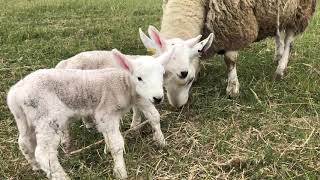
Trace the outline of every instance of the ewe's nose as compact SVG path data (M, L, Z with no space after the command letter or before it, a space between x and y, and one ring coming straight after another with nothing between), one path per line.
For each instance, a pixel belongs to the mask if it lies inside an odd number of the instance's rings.
M181 79L185 79L187 77L188 73L188 71L181 71L179 76Z
M162 96L160 97L153 97L153 100L155 104L158 104L162 102L163 97Z

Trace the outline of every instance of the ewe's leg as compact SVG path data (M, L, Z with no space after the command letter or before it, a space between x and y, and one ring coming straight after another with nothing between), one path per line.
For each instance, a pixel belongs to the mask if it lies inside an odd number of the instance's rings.
M230 97L235 97L239 95L239 89L240 85L238 80L236 66L236 62L238 54L238 52L236 51L227 51L224 55L224 59L227 66L228 74L228 83L226 91L227 95L232 96Z
M37 144L35 152L35 157L40 166L40 168L46 172L47 176L49 179L58 180L68 180L69 178L65 172L64 171L58 160L57 154L58 155L57 149L60 141L61 134L55 129L49 125L39 125L36 130L37 134L36 133Z
M275 39L275 53L274 60L277 64L283 55L284 49L284 31L281 32L276 34Z
M119 129L120 121L120 117L118 116L104 116L103 118L99 117L96 118L97 126L98 131L102 133L105 139L106 144L111 153L112 156L114 161L114 172L116 177L120 179L124 179L127 178L127 174L126 170L125 163L123 156L124 148L124 140L122 135Z
M148 101L142 101L144 102L139 102L138 105L139 108L143 113L148 120L150 120L150 125L152 126L153 132L153 140L157 142L160 146L165 146L166 144L164 136L161 130L160 121L160 115L159 113L152 103Z
M277 69L275 73L275 77L278 79L284 78L283 77L285 69L286 70L289 59L290 52L290 48L291 44L294 40L294 36L295 34L293 30L289 29L286 32L284 51L282 56L279 62Z

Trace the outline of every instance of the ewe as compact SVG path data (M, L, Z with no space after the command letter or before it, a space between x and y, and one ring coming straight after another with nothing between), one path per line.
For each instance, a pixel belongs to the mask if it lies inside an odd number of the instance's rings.
M160 128L160 116L153 104L159 102L163 97L163 81L164 67L172 57L173 49L156 58L149 56L141 56L134 60L132 64L128 57L116 50L112 50L111 54L113 58L123 69L111 68L99 70L51 69L43 69L32 73L21 80L9 90L7 98L8 105L16 121L19 132L19 138L18 143L23 154L34 169L38 169L39 167L47 173L47 177L51 179L69 179L58 161L57 152L57 148L65 130L70 122L70 118L76 116L86 116L90 115L94 116L95 123L98 131L102 133L113 158L114 162L114 172L117 178L126 178L127 176L123 155L124 147L124 141L119 129L120 117L133 106L137 107L151 122L154 133L153 137L156 142L162 146L165 145L165 140Z
M256 41L272 36L276 36L276 49L275 60L279 63L275 75L281 79L287 67L290 49L290 45L293 41L295 36L303 32L307 26L315 10L316 0L239 0L235 1L229 0L163 0L163 14L161 26L161 34L165 38L178 38L187 39L202 34L214 33L215 37L210 51L214 53L224 54L225 62L227 66L228 76L228 83L226 91L229 96L237 96L239 93L239 85L236 68L237 51ZM180 68L189 72L190 76L195 76L199 68L198 59L191 60L185 57L184 63L179 64ZM184 104L189 96L180 95L183 91L172 92L168 90L168 96L171 104L180 106ZM166 86L176 86L175 80ZM280 30L284 35L281 39L280 35ZM190 86L185 87L190 89Z

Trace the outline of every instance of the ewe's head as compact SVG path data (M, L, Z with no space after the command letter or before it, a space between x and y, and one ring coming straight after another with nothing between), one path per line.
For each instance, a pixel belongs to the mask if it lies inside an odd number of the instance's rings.
M188 101L189 93L191 87L196 74L196 70L193 65L197 60L200 56L202 52L208 50L212 43L213 39L213 35L212 33L205 39L200 42L201 35L187 40L183 40L179 38L167 39L163 38L155 27L149 25L148 32L150 38L146 35L139 28L140 37L145 47L154 51L156 57L174 48L176 49L173 54L172 59L168 64L165 69L166 70L164 82L165 87L167 91L167 96L170 104L175 107L181 107Z
M141 56L136 59L132 60L127 56L118 51L117 49L112 50L112 54L117 63L124 69L128 71L132 76L132 78L136 85L136 91L138 95L146 99L155 104L158 104L162 102L164 98L163 87L163 76L165 72L165 67L171 58L173 53L174 49L167 52L158 57L146 56Z

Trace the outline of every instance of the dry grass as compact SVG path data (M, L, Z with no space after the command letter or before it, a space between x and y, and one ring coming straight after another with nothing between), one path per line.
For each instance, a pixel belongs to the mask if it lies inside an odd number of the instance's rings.
M152 143L150 126L145 127L139 136L131 135L126 138L126 160L128 173L132 179L320 179L320 122L319 118L320 106L320 43L320 15L318 11L307 31L295 42L287 75L284 80L275 82L271 79L276 68L272 62L274 45L272 41L268 40L254 44L241 52L238 67L238 73L241 85L241 97L230 100L225 96L226 78L225 66L220 56L202 61L203 67L199 81L194 85L189 103L181 110L172 109L166 104L160 107L162 116L162 128L168 143L168 147L160 149ZM60 60L85 50L118 48L127 53L136 54L145 54L138 37L138 27L146 28L150 23L159 27L161 11L161 2L152 0L131 0L123 1L111 0L107 1L101 0L90 1L42 0L29 1L25 0L0 1L0 88L0 179L45 179L43 172L33 172L19 150L17 143L17 130L12 116L8 110L5 101L6 93L11 85L30 72L40 68L54 67ZM75 155L66 157L61 153L61 162L68 174L74 179L112 179L112 160L110 154L103 155L103 143ZM101 135L95 132L89 132L77 122L72 128L74 140L74 149L82 148L101 139ZM130 114L124 119L123 132L129 128Z

